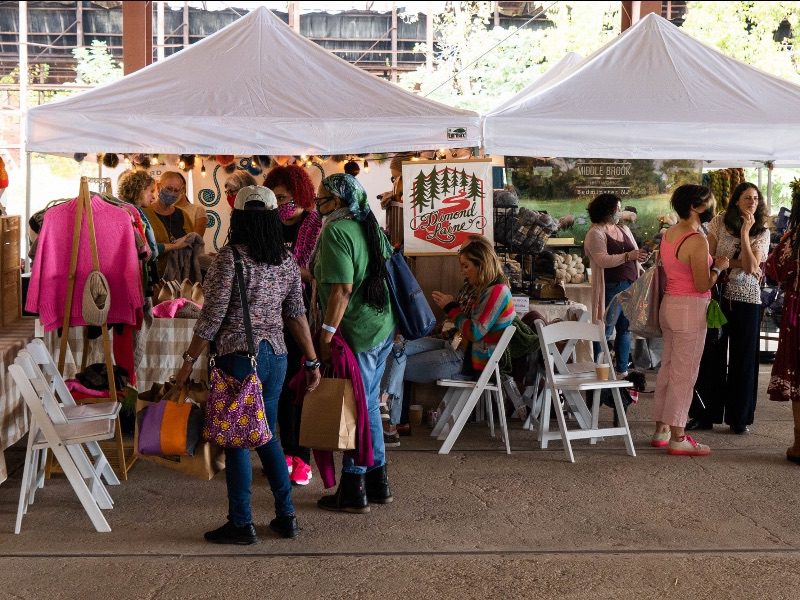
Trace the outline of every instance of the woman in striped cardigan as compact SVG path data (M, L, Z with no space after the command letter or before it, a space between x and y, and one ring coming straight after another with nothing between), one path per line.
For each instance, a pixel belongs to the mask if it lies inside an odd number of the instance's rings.
M511 293L502 274L502 268L490 242L484 238L474 237L458 253L465 284L457 297L433 291L433 299L442 308L461 336L462 342L457 347L451 340L438 337L427 337L411 341L401 340L395 343L388 360L381 387L384 397L392 403L390 424L384 428L384 442L390 446L399 446L399 437L394 426L399 423L404 382L432 383L439 379L459 377L463 374L474 375L482 370L492 353L504 329L513 323L514 315Z

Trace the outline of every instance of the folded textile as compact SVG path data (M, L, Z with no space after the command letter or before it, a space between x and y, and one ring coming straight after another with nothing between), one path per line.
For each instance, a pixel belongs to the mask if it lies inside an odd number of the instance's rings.
M165 301L160 303L153 308L153 316L159 318L176 318L179 312L186 314L185 309L196 311L196 316L182 318L199 318L200 310L203 308L192 301L185 298L177 298L179 299Z
M179 250L174 250L166 254L166 262L162 276L162 279L180 281L187 279L192 283L202 282L202 275L200 263L200 258L205 252L203 239L195 232L187 234L186 239L189 244L188 248L183 248Z
M108 397L109 393L108 389L102 389L98 390L87 387L83 385L76 379L71 379L64 381L71 394L75 400L89 398L101 398Z

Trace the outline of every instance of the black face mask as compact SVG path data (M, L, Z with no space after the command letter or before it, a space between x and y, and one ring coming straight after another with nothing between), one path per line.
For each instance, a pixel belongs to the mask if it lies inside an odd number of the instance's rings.
M704 224L709 222L713 219L714 215L714 210L710 207L703 212L698 214L699 219L701 224Z

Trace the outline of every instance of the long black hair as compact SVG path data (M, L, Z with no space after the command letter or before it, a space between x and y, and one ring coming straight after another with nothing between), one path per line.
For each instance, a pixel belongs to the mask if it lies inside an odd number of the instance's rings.
M752 237L760 234L766 230L766 206L760 190L755 184L748 182L742 182L732 192L727 208L724 215L724 223L729 233L739 238L742 224L742 216L737 204L742 194L749 189L754 189L758 196L758 204L754 216L755 221L749 232Z
M383 253L384 244L383 239L384 234L371 210L361 224L364 230L368 249L368 262L367 275L363 283L364 292L363 297L365 303L380 312L387 307L389 299L385 282L387 275L385 263L386 259Z
M793 194L793 198L792 207L787 227L787 231L792 231L793 240L792 249L794 257L800 259L800 195Z
M265 263L276 266L281 264L288 256L288 251L284 243L280 221L276 210L233 210L231 217L228 244L233 245L246 245L252 259L259 263Z

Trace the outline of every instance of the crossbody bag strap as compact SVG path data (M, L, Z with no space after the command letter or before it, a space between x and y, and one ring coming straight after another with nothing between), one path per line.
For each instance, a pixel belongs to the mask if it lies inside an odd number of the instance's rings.
M256 356L256 351L253 336L252 326L244 279L244 269L241 255L235 246L231 246L234 257L235 279L236 286L238 287L243 313L243 319L248 347L248 352L252 359Z
M687 239L695 235L699 235L699 232L690 232L681 239L676 248L675 252L675 256L676 260L678 258L678 254L681 247L686 240Z

